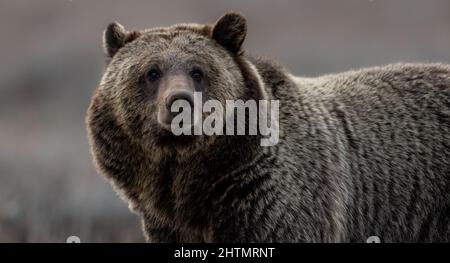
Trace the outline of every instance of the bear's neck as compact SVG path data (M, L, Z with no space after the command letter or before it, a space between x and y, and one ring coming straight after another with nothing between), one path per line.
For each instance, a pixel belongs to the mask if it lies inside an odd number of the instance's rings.
M208 151L200 152L183 159L179 159L174 163L175 158L168 158L160 165L161 169L158 176L166 177L166 183L163 187L165 192L170 194L158 200L164 200L164 204L159 206L168 209L163 212L166 219L177 229L189 229L193 231L202 231L209 225L214 213L217 209L221 199L230 187L245 178L249 170L248 167L265 163L266 151L276 148L274 147L260 147L258 136L251 136L251 138L244 136L222 136L215 146ZM159 192L163 191L160 187Z
M180 153L174 152L163 157L153 161L157 167L170 167L170 176L174 179L178 177L194 176L199 179L203 176L207 176L211 179L230 173L255 159L264 147L260 146L261 137L255 135L249 136L245 135L227 136L223 135L216 138L213 143L204 148L199 149L188 153L185 151Z

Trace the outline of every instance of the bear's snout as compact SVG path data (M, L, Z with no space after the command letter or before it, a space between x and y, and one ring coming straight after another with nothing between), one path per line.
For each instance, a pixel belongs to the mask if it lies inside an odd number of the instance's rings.
M171 130L171 124L174 118L179 114L185 111L189 112L191 116L191 120L193 120L194 106L194 95L192 91L184 90L174 90L168 93L163 99L162 105L160 105L158 115L158 121L161 126L167 130ZM190 128L192 123L182 123L186 127Z
M169 94L165 99L165 104L166 108L173 116L176 115L177 112L172 112L171 109L173 104L178 100L183 100L189 103L189 104L192 110L194 107L194 97L192 93L188 91L182 90L177 90L179 91L174 91Z

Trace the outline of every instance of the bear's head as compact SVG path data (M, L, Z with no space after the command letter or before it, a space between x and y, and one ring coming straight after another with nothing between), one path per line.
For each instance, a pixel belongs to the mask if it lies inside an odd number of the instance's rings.
M201 92L203 101L216 100L225 106L226 100L261 100L265 98L265 92L257 70L245 57L242 47L246 34L246 22L244 17L235 13L226 13L214 25L180 24L164 28L156 28L139 31L128 31L118 23L111 23L104 32L104 49L108 60L106 70L98 90L110 105L115 120L127 135L144 148L160 153L177 151L192 153L208 144L212 144L216 136L202 136L174 135L171 131L170 126L175 114L171 109L172 105L180 99L192 105L194 101L194 92Z

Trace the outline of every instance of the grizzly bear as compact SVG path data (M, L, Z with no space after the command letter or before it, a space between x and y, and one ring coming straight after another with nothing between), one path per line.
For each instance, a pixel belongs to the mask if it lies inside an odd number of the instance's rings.
M241 14L227 13L212 25L182 24L139 31L128 31L117 23L109 24L104 33L104 48L107 58L107 66L99 86L94 93L87 115L88 134L95 163L99 171L107 177L117 192L129 202L130 208L142 218L145 236L148 242L365 242L370 236L378 236L382 242L449 242L450 235L450 66L442 64L397 64L311 78L296 77L280 66L268 60L251 57L242 47L246 34L246 20ZM279 142L271 146L260 146L261 135L174 135L169 128L174 116L171 106L178 101L192 102L192 92L201 92L205 100L279 101Z

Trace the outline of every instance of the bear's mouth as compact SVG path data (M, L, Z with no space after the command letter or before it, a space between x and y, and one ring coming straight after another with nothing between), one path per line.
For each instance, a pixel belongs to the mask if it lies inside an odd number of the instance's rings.
M156 145L162 147L184 147L192 145L192 144L195 140L195 136L191 135L175 135L170 131L163 129L161 129L155 136L154 140Z

